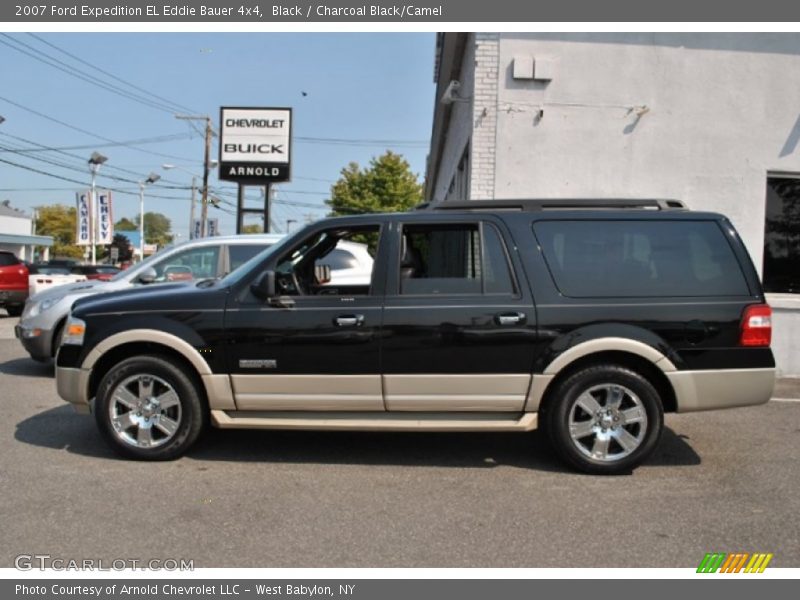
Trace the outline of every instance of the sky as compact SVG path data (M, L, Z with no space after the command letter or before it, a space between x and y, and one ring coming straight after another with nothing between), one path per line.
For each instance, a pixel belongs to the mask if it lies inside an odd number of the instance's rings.
M202 174L203 138L190 122L176 119L174 114L210 115L217 129L220 106L285 106L293 108L292 182L276 185L273 208L273 231L298 227L309 218L320 218L328 212L324 202L341 169L351 161L367 166L370 159L390 149L404 155L419 178L423 179L434 107L433 80L435 33L238 33L120 33L106 34L0 33L0 117L0 159L75 181L66 181L0 162L0 199L29 212L38 205L75 204L75 192L90 185L87 159L95 149L110 158L99 172L98 186L121 190L114 195L114 220L138 215L138 183L154 171L163 179L146 189L145 211L160 211L169 217L179 241L188 238L191 173ZM236 183L219 181L214 170L210 180L211 192L224 200L223 210L209 209L209 217L219 217L221 234L235 234L235 208ZM249 206L262 206L262 188L246 188ZM163 163L182 166L165 172ZM212 144L212 157L216 157L217 138ZM43 146L61 151L42 151Z

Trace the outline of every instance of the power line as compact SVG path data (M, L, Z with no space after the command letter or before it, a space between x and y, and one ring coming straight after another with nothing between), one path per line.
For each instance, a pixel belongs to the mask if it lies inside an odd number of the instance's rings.
M30 156L14 148L8 146L0 145L0 151L18 155L64 169L83 173L85 170L83 165L79 166L39 156ZM139 181L106 173L104 173L97 176L124 182L138 184ZM190 189L185 186L164 185L159 186L168 189Z
M175 108L158 101L151 100L143 96L125 90L115 85L103 81L96 77L81 70L9 35L4 33L0 33L2 37L12 42L0 40L0 43L53 68L90 84L122 97L155 109L172 114L176 112Z
M184 161L191 161L194 159L152 151L139 148L129 144L122 143L118 141L70 124L40 112L30 108L3 96L0 96L0 100L25 111L83 134L108 142L120 145L145 154Z
M141 138L114 143L111 142L57 147L49 147L38 144L38 148L19 149L23 152L29 153L55 151L78 150L122 146L134 144L139 145L146 144L163 143L175 141L187 140L192 138L191 134L181 133L173 134L145 138Z
M165 102L187 112L193 113L197 111L177 103L156 94L120 78L109 72L93 64L88 62L56 45L33 33L28 33L28 35L36 39L42 43L66 55L80 63L90 67L128 86Z
M30 166L17 163L0 158L0 162L25 170L49 177L77 184L83 187L87 185L85 181L82 181L40 170ZM106 187L111 191L125 195L138 196L138 192L127 191L123 188ZM156 195L151 193L147 196L154 198L176 200L188 200L188 198L176 196L172 196Z
M60 148L50 147L35 141L0 131L0 135L30 144L32 144L40 148L44 151L54 152L81 161L82 166L85 161L85 156L82 156L68 152ZM105 164L105 169L111 169L117 171L134 175L139 179L146 177L142 173L114 165ZM179 182L166 179L161 179L163 183L177 184L181 183ZM91 147L98 147L96 146L88 146Z

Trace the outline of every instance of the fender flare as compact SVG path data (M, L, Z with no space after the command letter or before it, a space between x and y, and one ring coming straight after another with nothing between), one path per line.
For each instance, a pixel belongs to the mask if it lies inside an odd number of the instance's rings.
M653 363L665 373L677 371L676 366L663 354L648 344L628 338L616 337L602 337L585 341L571 347L560 354L547 365L543 371L543 375L555 376L565 368L575 361L589 355L608 351L625 352L639 356Z
M194 347L176 335L153 329L133 329L114 334L102 340L88 353L81 366L85 370L90 370L104 354L116 347L129 343L144 342L161 344L179 353L191 363L201 377L213 374L208 364Z

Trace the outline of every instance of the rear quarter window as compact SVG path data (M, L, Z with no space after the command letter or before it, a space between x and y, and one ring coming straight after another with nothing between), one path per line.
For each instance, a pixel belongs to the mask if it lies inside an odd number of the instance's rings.
M559 220L534 223L534 231L556 285L565 296L581 298L598 297L699 297L749 294L747 283L733 250L715 221Z

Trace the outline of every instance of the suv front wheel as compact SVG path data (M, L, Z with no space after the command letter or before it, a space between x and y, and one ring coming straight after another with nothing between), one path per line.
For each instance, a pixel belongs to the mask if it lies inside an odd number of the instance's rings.
M180 365L164 356L135 356L119 363L110 369L100 382L94 406L95 417L103 436L115 451L127 457L145 460L169 460L181 456L195 441L204 427L206 416L202 399L196 384Z
M557 385L553 392L553 400L546 408L543 421L550 440L559 456L576 469L591 474L618 474L628 472L644 461L657 445L663 426L663 408L658 392L648 380L636 372L618 365L604 364L587 367L573 374Z

